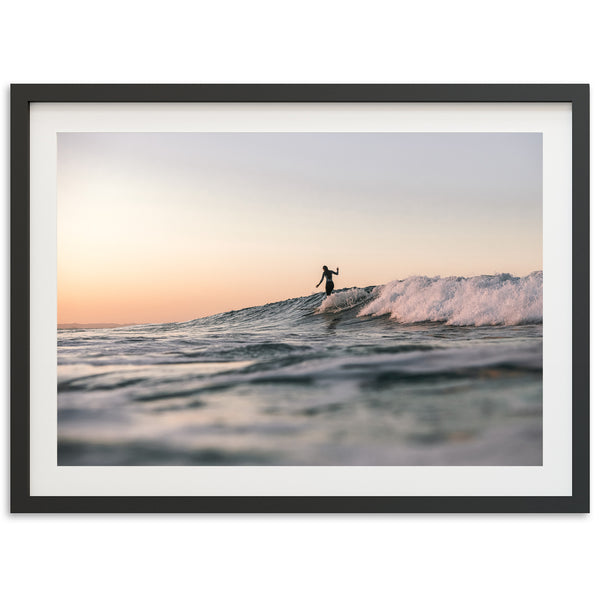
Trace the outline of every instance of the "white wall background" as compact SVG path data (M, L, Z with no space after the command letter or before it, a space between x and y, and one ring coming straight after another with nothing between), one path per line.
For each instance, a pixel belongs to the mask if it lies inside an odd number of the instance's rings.
M29 0L4 5L0 38L2 157L0 164L6 201L1 216L6 239L2 245L1 278L8 288L9 82L115 83L120 82L471 82L475 83L586 82L592 83L592 177L599 172L593 161L600 83L596 54L599 49L595 3L510 0L495 3L465 0L417 2L343 0L186 2ZM471 599L590 598L600 589L594 558L600 536L600 506L592 484L592 516L517 515L467 516L148 516L8 515L8 407L4 403L0 465L4 487L0 520L0 586L6 598L242 598L450 598ZM8 294L1 295L2 358L0 364L3 395L8 399ZM598 208L592 208L592 238L599 233ZM592 406L592 435L598 434L598 411ZM592 270L598 265L598 243L592 241ZM592 277L592 301L598 300L598 276ZM592 443L592 467L598 465L598 443ZM597 377L592 379L592 404L598 398ZM596 343L592 344L592 370L598 366ZM593 314L593 333L598 340L599 326Z

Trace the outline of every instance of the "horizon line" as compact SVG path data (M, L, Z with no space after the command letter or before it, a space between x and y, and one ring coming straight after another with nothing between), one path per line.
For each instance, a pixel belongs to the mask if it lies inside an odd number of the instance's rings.
M121 323L109 322L93 322L81 323L77 322L63 323L57 323L57 330L82 329L112 329L122 327L148 325L161 325L173 323L185 323L214 316L280 303L299 298L306 298L318 294L325 294L324 290L301 296L297 296L254 305L231 309L189 319L184 319L180 321L175 320L159 321ZM477 275L468 276L456 275L445 276L437 275L433 276L419 275L412 275L402 279L392 280L382 284L373 284L361 287L356 289L372 288L384 286L394 281L403 281L412 277L445 278L455 277L465 279L473 277L488 276L509 275L513 277L527 277L534 273L543 272L543 269L536 269L525 275L519 276L515 276L508 272L484 273ZM351 289L356 288L356 286L351 286L337 289L333 293Z

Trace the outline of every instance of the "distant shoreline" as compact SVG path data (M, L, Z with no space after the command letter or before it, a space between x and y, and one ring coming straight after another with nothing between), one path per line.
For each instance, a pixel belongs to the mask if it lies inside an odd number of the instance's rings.
M106 329L136 325L136 323L73 323L60 323L56 326L58 330L65 329Z

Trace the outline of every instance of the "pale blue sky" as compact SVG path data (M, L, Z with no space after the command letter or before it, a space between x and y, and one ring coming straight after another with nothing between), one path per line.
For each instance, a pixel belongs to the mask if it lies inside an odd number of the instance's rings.
M342 268L337 287L378 284L416 274L441 275L509 272L520 275L542 268L542 134L534 133L61 133L58 137L59 307L62 280L64 309L69 315L90 304L89 320L164 320L185 318L312 293L323 263ZM99 280L103 289L123 289L132 302L108 298L103 305L99 296ZM144 290L146 309L142 318L126 318L140 301L138 290Z

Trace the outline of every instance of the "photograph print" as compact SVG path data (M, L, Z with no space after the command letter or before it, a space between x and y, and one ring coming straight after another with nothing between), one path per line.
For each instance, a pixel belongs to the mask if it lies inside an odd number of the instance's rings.
M104 466L499 466L542 465L542 353L543 311L542 220L542 133L67 133L57 135L58 465Z

